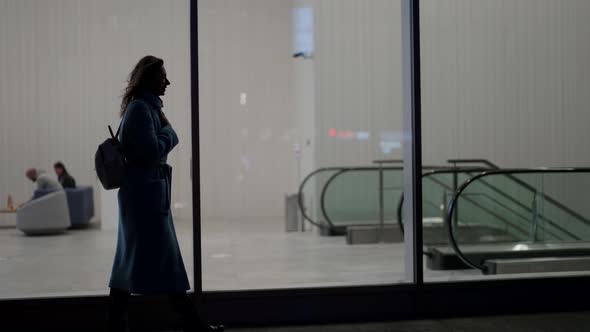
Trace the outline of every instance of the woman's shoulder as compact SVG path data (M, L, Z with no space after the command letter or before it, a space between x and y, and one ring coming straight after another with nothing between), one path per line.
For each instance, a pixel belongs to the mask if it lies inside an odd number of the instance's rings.
M150 116L149 114L151 110L148 104L144 101L140 99L134 99L127 105L125 117L128 119L131 118L149 118Z
M135 110L147 110L150 108L149 107L146 102L139 98L133 98L135 99L131 100L127 106L127 112L129 112Z

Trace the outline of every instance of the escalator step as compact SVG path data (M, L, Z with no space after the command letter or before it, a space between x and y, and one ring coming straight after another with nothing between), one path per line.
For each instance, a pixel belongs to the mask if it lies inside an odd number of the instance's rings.
M526 273L560 272L590 271L590 256L582 256L578 257L544 257L536 258L514 259L495 259L487 260L484 265L487 267L487 274L503 274Z

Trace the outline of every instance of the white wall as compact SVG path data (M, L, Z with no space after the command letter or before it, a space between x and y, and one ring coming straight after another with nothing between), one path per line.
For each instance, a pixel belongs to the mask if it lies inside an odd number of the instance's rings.
M423 160L425 164L444 164L448 158L487 158L505 167L564 166L581 166L590 164L590 154L586 153L585 145L590 139L589 123L590 87L590 44L586 42L590 27L590 2L582 0L567 1L549 0L423 0L421 10ZM401 148L385 155L379 151L380 131L401 132L401 25L399 1L383 0L316 0L316 53L314 58L316 77L316 166L369 164L375 158L401 158ZM333 127L346 130L368 130L372 134L369 141L359 142L329 138L326 132Z
M142 55L151 54L164 58L172 85L164 98L165 110L180 136L181 144L169 157L174 168L173 195L176 201L188 203L187 208L176 213L190 218L190 186L189 175L190 147L190 78L189 9L188 0L170 1L146 0L121 1L67 0L56 1L26 0L16 1L0 0L0 126L0 204L4 204L6 197L10 192L18 201L26 200L32 194L33 184L24 178L24 169L31 166L42 167L53 173L52 166L56 160L63 160L80 185L95 185L95 197L100 197L99 188L94 171L94 153L98 144L108 136L107 125L117 125L120 97L127 75Z
M380 143L383 139L392 143L397 141L401 144L402 118L401 33L401 3L397 0L316 0L315 5L316 52L314 57L316 77L316 166L370 165L374 159L400 159L402 155L401 145L387 154L383 152ZM369 140L344 139L329 137L331 127L340 131L369 132Z
M199 46L200 86L201 188L203 215L206 220L215 218L280 217L284 214L283 194L295 191L297 183L297 166L292 144L300 140L295 110L293 61L291 47L291 1L263 0L238 1L234 0L199 0ZM241 100L241 94L246 94L246 100Z
M422 35L423 125L423 154L425 163L441 162L448 158L486 157L506 167L563 166L588 166L590 159L586 146L590 139L588 108L590 104L590 44L587 39L590 32L590 2L583 0L521 0L499 1L473 0L423 0L422 4L421 31Z

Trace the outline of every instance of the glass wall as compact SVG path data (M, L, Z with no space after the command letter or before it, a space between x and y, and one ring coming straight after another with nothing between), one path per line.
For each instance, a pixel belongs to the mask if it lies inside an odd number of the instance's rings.
M201 171L203 287L204 291L317 287L385 284L406 282L404 239L398 221L398 208L403 190L402 139L401 5L399 1L319 0L227 0L201 0L199 4L199 63Z
M402 119L402 8L399 0L199 0L199 114L191 114L189 1L61 1L0 1L0 126L0 298L106 293L115 246L118 222L116 192L102 190L94 171L93 158L98 144L108 137L107 125L118 126L120 98L133 65L147 53L163 58L172 84L164 98L164 110L182 141L168 158L173 170L172 208L177 232L190 279L193 275L192 221L200 223L203 290L243 290L393 284L414 281L406 267L413 262L401 219L404 180L411 176L403 166L403 149L409 147ZM589 78L586 62L590 50L584 41L590 26L584 15L590 8L584 1L530 0L508 1L461 0L421 1L422 148L424 275L428 281L444 281L582 274L588 270L590 213L584 203L589 161L585 148ZM62 161L79 186L82 203L68 202L61 211L52 203L41 214L32 212L41 194L25 176L25 169L36 168L55 180L54 162ZM199 116L201 216L192 220L191 116ZM51 221L50 214L65 231L51 236L29 236L17 225L19 217L39 228Z
M30 0L20 1L0 0L0 148L0 299L10 298L81 294L106 294L115 248L118 221L116 191L103 191L94 171L94 154L98 145L109 136L107 125L117 128L122 95L128 75L141 57L150 54L163 58L171 84L163 98L165 113L179 135L180 144L169 156L168 162L173 166L172 199L173 213L185 263L192 280L192 231L190 169L191 136L190 119L190 56L189 1L51 1ZM37 200L36 184L25 177L25 170L32 167L44 170L48 179L57 180L53 164L60 160L76 181L78 192L67 192L67 205ZM25 224L29 230L64 229L63 234L31 236L24 234ZM16 211L9 211L9 199L15 208L24 205ZM17 219L22 223L20 229L16 227Z
M507 278L586 273L590 268L582 257L587 256L590 213L584 203L588 173L585 169L551 169L584 167L590 165L586 144L590 138L586 125L590 119L586 109L590 102L587 91L590 84L589 67L586 63L590 50L585 40L590 27L586 15L590 9L589 2L545 0L492 1L452 0L439 1L423 0L421 4L421 28L423 159L425 163L445 164L450 159L459 159L448 164L453 170L424 176L424 210L435 207L428 215L436 215L440 227L428 228L425 220L426 279L440 281L491 278ZM487 170L490 174L478 175Z

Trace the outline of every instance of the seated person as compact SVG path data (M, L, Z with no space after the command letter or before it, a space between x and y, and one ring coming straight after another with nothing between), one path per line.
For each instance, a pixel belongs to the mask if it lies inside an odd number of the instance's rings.
M54 169L59 181L63 188L76 188L76 183L74 178L70 175L66 169L64 164L63 163L58 161L54 165Z
M32 168L27 169L25 174L27 178L36 183L37 187L35 188L38 190L50 190L52 191L63 190L63 188L59 182L48 175L44 171L40 169ZM27 202L24 202L18 205L18 209L24 207L27 203L31 201L32 199Z
M36 189L41 190L59 190L63 189L60 183L56 180L48 175L41 169L30 168L26 172L26 177L32 181L36 183L37 187Z

